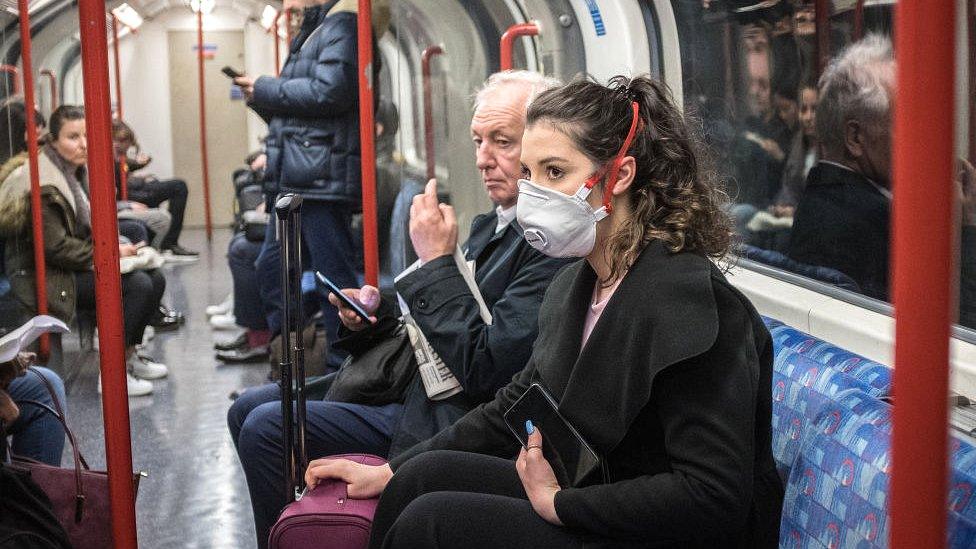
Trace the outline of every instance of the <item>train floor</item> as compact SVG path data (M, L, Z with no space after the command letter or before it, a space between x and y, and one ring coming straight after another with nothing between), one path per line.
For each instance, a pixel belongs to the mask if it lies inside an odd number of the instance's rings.
M149 353L169 367L169 378L155 382L153 395L129 399L134 470L149 474L140 483L136 505L139 545L144 548L247 548L255 546L253 524L245 480L226 426L226 413L231 403L228 395L236 389L261 383L268 373L268 364L225 365L214 358L213 341L233 338L237 333L210 330L204 307L221 302L232 288L225 252L232 233L228 230L216 230L209 244L203 230L186 230L181 240L184 246L200 251L199 263L164 266L168 284L165 300L170 306L185 313L187 323L177 331L157 334L145 347ZM66 333L63 340L65 365L77 372L68 380L69 422L80 443L81 450L94 470L106 468L101 401L98 391L98 355L97 350L82 350L78 336ZM71 451L66 447L63 465L71 465Z

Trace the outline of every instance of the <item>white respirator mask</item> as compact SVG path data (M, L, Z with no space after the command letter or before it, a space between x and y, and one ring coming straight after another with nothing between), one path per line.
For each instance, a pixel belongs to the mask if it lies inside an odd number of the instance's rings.
M620 166L636 132L639 118L639 108L637 102L632 102L633 116L628 134L618 153L608 165L589 177L573 196L543 187L523 178L518 181L519 194L516 213L517 220L524 232L524 238L531 246L549 257L562 258L576 258L585 257L591 253L595 245L597 223L611 214L612 207L610 202ZM594 210L587 201L594 187L606 174L608 176L602 206Z

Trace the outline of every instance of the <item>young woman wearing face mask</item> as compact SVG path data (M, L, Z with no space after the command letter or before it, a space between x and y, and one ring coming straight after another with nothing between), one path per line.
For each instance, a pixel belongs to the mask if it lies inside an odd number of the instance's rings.
M328 477L348 481L350 498L382 495L373 526L371 547L776 547L783 491L771 454L771 339L756 311L713 264L727 252L732 228L722 209L724 196L704 173L682 117L664 86L647 78L614 77L608 87L582 80L542 94L529 107L522 152L523 173L516 217L531 245L552 256L585 258L561 271L549 288L540 311L540 333L527 367L491 402L469 413L453 426L382 467L367 467L347 461L319 460L311 463L305 477L311 486ZM561 482L543 452L545 430L526 424L527 444L522 448L502 416L533 382L542 385L558 403L559 411L601 457L602 466L582 479Z
M91 212L86 181L87 146L84 109L78 106L64 105L53 111L49 122L50 132L38 158L46 265L46 279L49 313L68 323L74 318L76 307L93 310L95 306L94 275L92 268ZM0 238L5 238L4 261L12 290L26 317L36 312L32 225L30 209L30 180L26 152L13 157L0 169ZM130 397L152 393L152 384L145 380L167 376L166 366L138 357L134 346L141 342L144 330L158 307L166 284L163 275L155 271L135 271L122 277L125 338L128 365L133 374L145 379L129 376L128 387ZM119 244L120 256L134 255L137 251L132 243Z

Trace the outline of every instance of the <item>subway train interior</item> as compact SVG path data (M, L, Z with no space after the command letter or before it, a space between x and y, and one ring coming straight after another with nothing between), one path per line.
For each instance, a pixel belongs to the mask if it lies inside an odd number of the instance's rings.
M255 466L233 406L267 388L288 394L301 376L309 403L329 397L315 387L348 356L332 346L339 323L312 271L330 261L349 265L342 287L377 286L386 303L415 291L428 253L415 246L425 201L451 205L459 243L477 242L483 213L515 211L494 198L482 141L502 139L476 130L488 77L504 69L539 74L565 82L645 75L667 87L706 172L728 196L722 211L734 233L728 254L715 262L724 277L755 308L769 334L770 379L759 376L759 417L772 422L759 453L771 450L783 494L773 542L783 548L976 547L976 90L976 11L973 2L886 0L120 0L2 0L0 14L0 240L0 329L8 335L45 312L66 324L29 345L39 373L21 375L24 356L0 343L0 402L4 475L0 497L0 547L353 547L321 533L301 543L283 541L281 522L305 500L269 510L254 500L283 489L256 485L291 474L301 489L307 461L325 457L312 442ZM301 227L283 218L289 154L313 173L347 173L355 188L318 187L303 198ZM458 352L442 334L421 342L407 329L397 340L440 356L448 376L477 353L530 355L533 337L493 349L489 339ZM473 331L506 329L505 300L482 285L489 306L453 338L460 349ZM862 193L811 198L828 177L846 176ZM610 340L667 337L674 329L599 330L593 333ZM295 232L324 243L303 243L303 268L285 269ZM646 546L726 546L692 534ZM608 531L589 531L612 546L636 547L655 538L623 539ZM46 513L56 519L51 536L15 537L43 522ZM518 306L546 310L548 281ZM464 308L448 300L444 322L458 322ZM462 282L441 281L441 292L471 293ZM511 187L531 169L523 148L521 174L505 174ZM24 519L30 489L43 509ZM606 499L606 505L653 505L647 500ZM665 469L672 474L682 463L664 450ZM278 308L272 312L266 287L276 283ZM517 211L509 219L523 223L524 184ZM552 402L574 423L571 404ZM524 546L568 546L539 539ZM641 513L620 508L620 522ZM60 411L69 435L51 418ZM557 512L570 505L555 495Z

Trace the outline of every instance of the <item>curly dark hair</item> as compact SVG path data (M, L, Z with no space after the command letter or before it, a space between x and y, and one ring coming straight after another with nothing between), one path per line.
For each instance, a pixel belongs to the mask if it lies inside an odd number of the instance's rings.
M632 218L609 237L607 253L611 269L609 281L619 279L634 262L651 240L662 240L671 252L690 251L718 260L727 254L732 241L733 225L726 212L728 197L712 170L703 168L705 157L692 135L667 86L647 76L634 77L616 76L605 86L589 80L579 80L540 94L530 105L527 114L527 127L541 121L550 123L571 138L576 146L597 165L605 165L613 159L623 144L632 120L632 102L638 102L640 121L638 130L626 154L636 160L636 176L628 191L633 207Z

